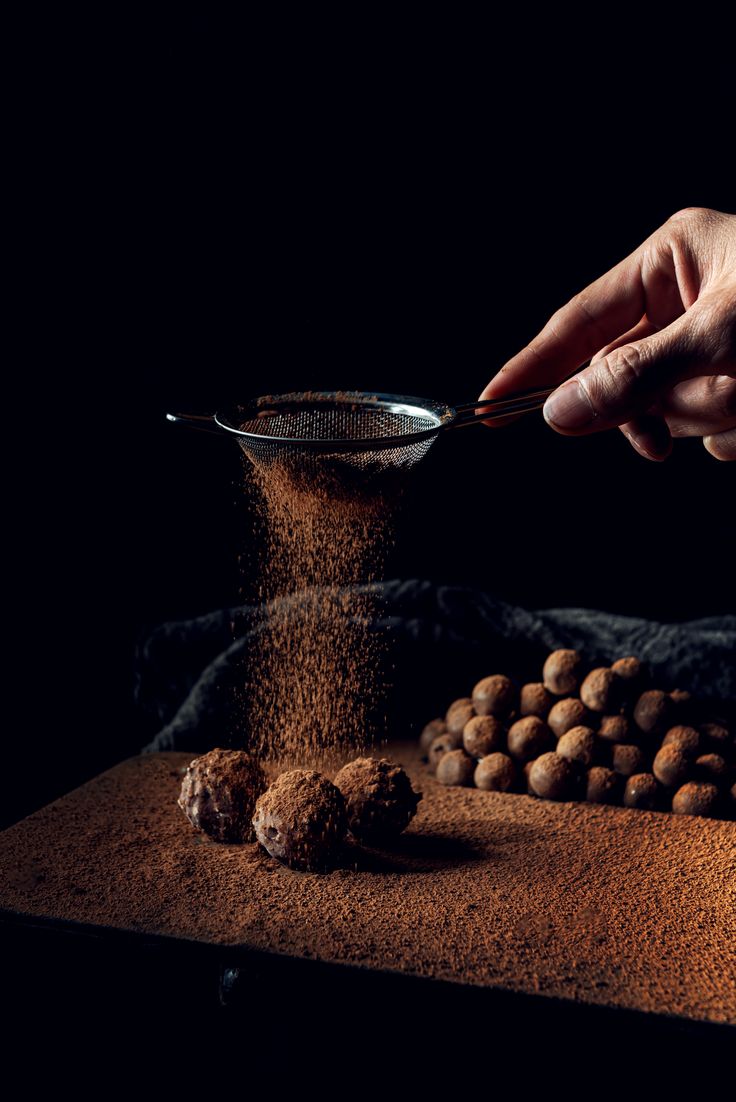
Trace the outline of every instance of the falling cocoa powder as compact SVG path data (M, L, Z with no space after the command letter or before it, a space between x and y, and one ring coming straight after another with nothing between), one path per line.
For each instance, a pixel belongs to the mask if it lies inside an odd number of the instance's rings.
M330 768L367 749L377 736L385 692L386 638L376 629L378 592L368 584L381 578L386 554L390 547L400 487L390 475L355 465L347 455L304 454L287 451L267 461L244 450L245 483L254 496L260 526L259 591L263 616L256 644L249 656L251 678L240 705L249 749L272 767Z

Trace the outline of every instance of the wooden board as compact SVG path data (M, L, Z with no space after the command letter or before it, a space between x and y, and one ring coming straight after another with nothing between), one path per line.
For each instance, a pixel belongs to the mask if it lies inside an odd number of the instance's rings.
M555 804L523 796L441 788L421 763L415 745L395 744L383 752L404 764L425 796L411 828L390 851L348 849L343 865L329 874L304 874L277 865L256 845L216 845L192 829L176 805L181 775L192 754L158 754L130 759L0 834L0 906L6 918L36 920L159 936L372 969L714 1023L736 1023L736 827L734 823L573 803Z

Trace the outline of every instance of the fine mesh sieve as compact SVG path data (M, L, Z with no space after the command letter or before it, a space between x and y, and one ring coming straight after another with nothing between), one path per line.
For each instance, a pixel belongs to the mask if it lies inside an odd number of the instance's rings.
M441 431L478 422L498 420L540 408L554 388L521 392L502 400L475 401L454 406L417 397L362 392L307 392L259 397L241 406L211 415L166 414L169 420L205 430L233 436L253 461L264 466L287 459L316 462L330 458L367 473L409 470L425 456Z

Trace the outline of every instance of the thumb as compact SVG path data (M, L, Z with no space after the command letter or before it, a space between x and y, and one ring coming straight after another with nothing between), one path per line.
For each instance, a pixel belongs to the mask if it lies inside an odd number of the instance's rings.
M708 350L702 310L697 305L661 331L615 348L563 384L547 399L543 411L546 420L557 432L573 435L591 433L624 424L649 408L660 393L682 379L698 374L708 374L717 369Z

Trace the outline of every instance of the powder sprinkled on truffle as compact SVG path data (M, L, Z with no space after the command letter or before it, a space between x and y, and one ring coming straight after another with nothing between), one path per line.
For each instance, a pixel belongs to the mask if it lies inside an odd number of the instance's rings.
M217 748L193 760L188 767L182 783L178 804L193 826L219 842L240 843L253 840L254 834L251 821L257 798L269 787L265 772L255 759L243 751Z
M415 814L421 795L415 792L406 773L399 765L384 758L359 758L343 767L335 776L333 782L342 794L345 801L349 832L359 840L371 844L380 844L390 840L404 831Z
M476 761L462 749L451 751L443 756L438 764L436 774L438 782L443 785L452 786L467 786L472 783L476 765Z
M517 773L513 760L506 754L499 752L495 752L480 760L475 770L474 781L476 787L482 790L504 792L510 791L516 783Z
M491 715L475 716L470 719L463 730L463 746L467 753L478 759L503 748L504 740L504 730L503 725L499 719Z
M339 855L347 828L345 804L342 794L326 777L313 770L292 770L282 774L257 801L253 821L257 839L271 856L292 868L307 871L326 871L334 865Z
M514 706L516 695L513 685L509 678L504 675L491 675L478 682L473 689L472 702L477 714L503 716L507 715Z

